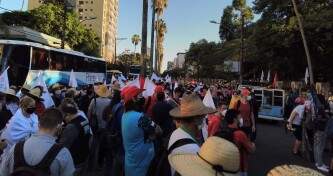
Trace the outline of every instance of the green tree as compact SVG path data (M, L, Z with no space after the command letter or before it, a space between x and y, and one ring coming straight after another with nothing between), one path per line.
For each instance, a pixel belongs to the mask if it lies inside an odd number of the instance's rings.
M223 14L223 16L221 17L219 33L221 41L228 41L234 39L236 34L235 34L237 30L235 29L236 27L234 23L234 17L235 15L233 11L233 7L232 6L228 6L224 9Z
M8 25L25 26L31 28L35 30L58 38L62 38L64 28L63 21L63 9L61 5L51 3L47 3L39 7L28 12L21 12L16 11L12 12L8 12L1 14L4 24ZM86 29L80 22L76 13L74 12L67 12L67 18L65 32L65 38L68 45L75 50L81 51L88 55L99 56L100 41L96 34L91 30Z
M136 53L136 49L137 45L141 42L141 39L139 35L138 34L134 34L131 39L132 43L134 46L134 53Z

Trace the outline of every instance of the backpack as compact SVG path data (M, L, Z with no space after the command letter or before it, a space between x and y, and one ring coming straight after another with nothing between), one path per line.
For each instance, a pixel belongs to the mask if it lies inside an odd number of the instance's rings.
M28 175L35 176L47 176L51 175L50 168L51 165L54 160L63 147L62 145L58 144L54 144L38 164L34 166L32 166L26 163L24 156L23 150L25 141L23 141L16 144L14 150L14 170L12 174L11 173L12 176L17 175L25 175L30 176Z
M171 169L168 159L168 155L175 149L188 144L193 144L197 143L193 140L189 138L183 138L185 139L180 139L176 141L173 145L172 144L168 150L166 147L162 147L155 155L155 156L151 162L151 163L147 172L146 176L172 176Z

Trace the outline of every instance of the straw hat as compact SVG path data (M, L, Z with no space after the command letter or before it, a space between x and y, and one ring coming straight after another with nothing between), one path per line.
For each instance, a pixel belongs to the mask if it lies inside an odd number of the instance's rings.
M211 108L205 106L202 101L198 96L194 94L189 94L191 95L184 95L184 96L181 101L181 105L171 110L169 113L172 117L180 119L196 116L204 115L214 113L217 111L215 109Z
M45 101L43 100L45 99L41 98L42 94L42 92L40 88L36 87L30 90L28 91L30 92L25 93L26 95L32 98L36 99L40 101Z
M63 88L63 85L59 84L60 83L56 83L52 85L51 89L53 90L57 90Z
M299 166L295 165L284 165L273 168L267 175L268 176L324 176L324 175L312 169Z
M95 92L99 97L103 97L106 98L110 96L111 94L111 93L107 87L107 86L103 84L101 85L96 86L95 91Z
M19 99L20 98L16 96L16 91L13 89L11 88L9 89L4 92L1 92L4 94L8 96L10 96L16 98L18 101Z
M238 148L232 143L222 138L216 137L209 137L206 141L202 146L198 154L177 154L169 155L168 159L170 164L180 175L185 176L235 176L239 175L240 156Z

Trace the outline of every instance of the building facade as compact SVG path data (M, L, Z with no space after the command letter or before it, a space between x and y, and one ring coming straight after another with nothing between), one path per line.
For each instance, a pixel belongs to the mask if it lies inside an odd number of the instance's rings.
M185 59L185 55L187 54L183 53L177 53L177 56L174 60L174 68L182 68L184 67Z
M67 0L68 4L70 4L78 14L79 18L81 22L86 28L94 31L101 40L100 49L100 53L102 57L106 59L106 61L111 62L115 61L116 39L118 12L118 0ZM42 4L42 0L29 0L28 9L33 9L38 7Z

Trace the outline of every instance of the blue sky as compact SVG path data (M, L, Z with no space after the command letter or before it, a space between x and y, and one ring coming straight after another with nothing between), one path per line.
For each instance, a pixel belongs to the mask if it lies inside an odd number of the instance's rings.
M219 41L218 31L219 27L218 25L209 23L210 20L214 20L219 21L222 14L223 10L227 5L231 5L232 0L169 0L168 8L166 10L163 17L167 25L168 30L166 34L164 46L165 50L164 59L164 68L166 65L167 61L173 60L178 52L184 52L188 49L191 42L195 42L204 38L210 41ZM131 36L138 33L141 37L142 4L142 0L119 0L118 36L127 38L127 40L122 41L118 41L117 50L118 53L122 53L126 49L133 51L134 47L131 42ZM1 2L0 6L5 8L18 10L21 9L23 0L0 0ZM150 33L151 9L149 9L148 40L148 44L150 47ZM249 5L251 5L252 0L247 0ZM24 10L26 8L27 0L25 0ZM140 51L140 47L138 47L136 51Z

